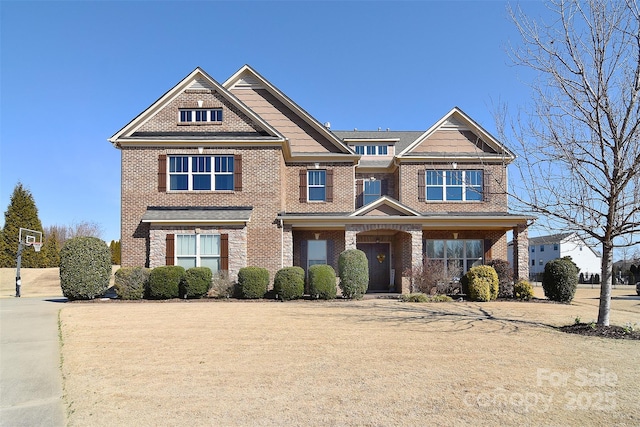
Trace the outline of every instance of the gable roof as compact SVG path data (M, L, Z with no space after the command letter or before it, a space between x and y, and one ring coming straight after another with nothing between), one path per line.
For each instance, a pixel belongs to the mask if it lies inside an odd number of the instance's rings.
M540 236L532 237L528 239L529 245L552 244L560 243L562 241L576 233L570 232L566 233L560 233L549 235Z
M265 89L273 96L282 103L316 131L318 132L330 142L342 153L357 156L345 143L322 124L256 71L250 66L245 64L222 84L228 91L235 87L240 87L260 89Z
M397 155L398 158L425 159L429 158L440 160L448 158L446 153L439 153L417 154L411 152L415 149L437 131L443 129L464 129L469 130L480 137L496 154L481 153L483 158L494 158L502 160L509 163L515 159L515 154L484 129L459 108L455 107L400 152ZM464 156L460 153L449 156L456 160L464 160ZM477 157L480 153L474 154L473 159L477 159Z
M388 207L395 215L404 216L414 216L418 217L422 215L418 212L390 197L385 195L353 212L353 213L348 216L363 216L375 210L380 210L381 207Z
M241 112L251 119L271 140L284 141L285 137L241 102L232 94L199 67L197 67L177 84L107 140L116 146L122 141L128 138L132 138L134 133L144 124L151 119L169 103L184 91L190 88L212 88L228 102L236 107ZM168 134L166 135L158 135L160 139L169 140L177 136ZM222 137L223 140L229 140L233 139L231 135L226 138Z

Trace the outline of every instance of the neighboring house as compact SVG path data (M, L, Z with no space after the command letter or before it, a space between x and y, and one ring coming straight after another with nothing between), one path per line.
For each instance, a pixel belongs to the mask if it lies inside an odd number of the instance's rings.
M267 267L272 277L279 268L295 265L305 268L314 264L330 264L337 270L337 259L342 250L358 248L366 252L370 265L370 290L409 292L409 280L403 272L422 262L424 256L444 260L451 275L495 258L507 259L507 232L513 230L521 260L514 267L517 276L528 277L529 268L526 249L528 217L508 213L506 168L515 155L458 108L454 108L425 131L334 131L319 122L249 66L244 66L221 85L198 67L108 140L121 151L122 185L121 223L122 265L155 267L160 265L207 266L214 270L228 270L232 279L243 266Z
M601 273L601 256L581 238L575 233L561 233L559 234L549 235L529 238L529 244L530 278L539 278L544 271L545 266L548 261L559 258L570 256L573 262L578 266L586 281L593 275ZM510 241L509 260L512 263L512 244Z

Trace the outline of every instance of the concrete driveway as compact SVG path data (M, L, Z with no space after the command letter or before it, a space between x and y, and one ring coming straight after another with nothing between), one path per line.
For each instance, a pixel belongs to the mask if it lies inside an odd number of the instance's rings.
M58 331L58 312L67 299L60 297L51 298L0 298L0 426L66 426L66 409L61 396L63 396Z

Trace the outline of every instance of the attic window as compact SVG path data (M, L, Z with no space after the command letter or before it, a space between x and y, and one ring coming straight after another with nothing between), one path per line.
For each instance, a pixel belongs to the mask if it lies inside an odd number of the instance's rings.
M216 109L181 109L179 112L179 123L221 123L223 117L222 108Z
M374 155L383 156L388 155L388 145L356 145L352 147L357 154L362 155Z

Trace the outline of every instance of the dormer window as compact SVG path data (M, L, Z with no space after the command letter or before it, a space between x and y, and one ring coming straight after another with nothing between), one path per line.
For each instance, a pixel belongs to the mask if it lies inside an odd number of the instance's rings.
M222 108L216 109L181 109L179 113L179 119L180 123L221 123L223 118Z
M360 155L371 155L384 156L388 155L388 145L355 145L353 147L356 153Z

